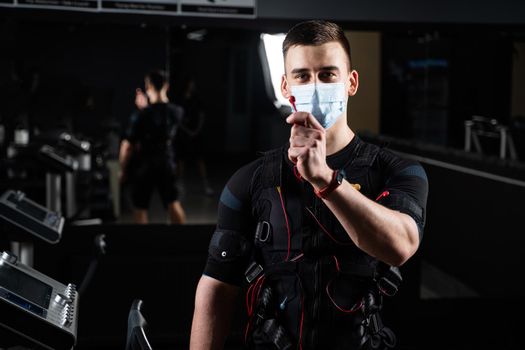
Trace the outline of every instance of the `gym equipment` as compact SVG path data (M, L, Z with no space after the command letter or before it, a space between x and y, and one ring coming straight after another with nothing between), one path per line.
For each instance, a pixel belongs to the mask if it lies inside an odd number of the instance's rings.
M35 236L40 238L50 243L55 244L60 240L65 219L59 214L44 207L26 197L25 193L19 191L9 190L0 196L0 217L15 226L19 227Z
M19 191L7 190L0 198L0 218L9 224L6 229L12 238L11 249L20 259L23 263L29 266L33 266L33 251L34 251L32 239L37 237L55 245L60 240L64 223L64 218L57 212L48 209L27 198L23 192Z
M78 295L75 285L71 284L65 285L43 274L20 262L16 255L4 251L0 256L0 315L2 315L0 322L0 346L27 345L40 346L45 349L72 349L76 342L77 335L78 305Z
M151 346L146 335L147 323L141 311L143 303L142 299L135 299L133 302L128 315L128 324L126 344L125 350L152 350Z
M471 152L473 143L475 151L480 154L489 154L490 152L487 145L483 145L482 139L489 140L499 143L497 153L498 151L499 158L504 159L509 158L515 161L518 157L512 135L509 131L508 127L499 123L496 119L492 119L481 116L474 115L471 120L466 120L464 124L465 126L465 140L464 151Z

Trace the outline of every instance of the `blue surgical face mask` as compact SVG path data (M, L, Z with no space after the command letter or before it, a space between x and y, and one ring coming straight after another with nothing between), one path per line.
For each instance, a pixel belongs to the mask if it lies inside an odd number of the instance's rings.
M345 110L347 94L344 83L321 83L319 84L295 85L290 86L292 95L295 97L295 103L297 110L310 113L314 116L325 129L329 128L335 123Z

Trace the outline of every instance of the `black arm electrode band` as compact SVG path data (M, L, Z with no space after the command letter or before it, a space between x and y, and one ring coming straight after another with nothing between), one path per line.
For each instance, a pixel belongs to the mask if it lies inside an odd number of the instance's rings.
M423 229L425 222L425 215L424 210L416 201L405 194L399 193L396 191L391 191L389 195L381 199L379 203L389 208L406 214L412 217L417 224L420 237L420 240L422 237Z
M240 233L236 231L217 229L211 239L208 252L212 257L218 261L228 262L238 260L236 259L247 257L250 253L250 249L251 243Z

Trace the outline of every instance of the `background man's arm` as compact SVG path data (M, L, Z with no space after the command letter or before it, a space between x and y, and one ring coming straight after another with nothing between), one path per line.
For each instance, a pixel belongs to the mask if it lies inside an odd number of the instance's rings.
M190 350L214 350L223 348L230 327L235 301L238 293L239 287L225 283L213 278L203 275L198 283L195 300L195 306L191 332L190 345Z
M132 154L133 150L133 145L127 140L125 139L121 141L119 152L119 157L120 171L119 175L120 179L118 179L122 182L125 178L126 174L127 166Z

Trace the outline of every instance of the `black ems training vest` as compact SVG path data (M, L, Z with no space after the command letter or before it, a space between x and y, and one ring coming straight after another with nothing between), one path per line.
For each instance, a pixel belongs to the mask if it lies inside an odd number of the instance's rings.
M322 201L316 197L310 184L300 178L294 168L285 158L285 147L264 153L262 169L258 175L254 177L252 207L258 222L255 238L253 260L246 272L246 278L250 284L247 297L249 320L247 327L247 344L254 349L388 349L395 345L395 337L389 329L383 326L379 314L383 294L394 294L401 280L399 270L380 262L356 247L339 222ZM378 146L359 142L347 164L343 167L346 173L345 179L352 184L359 184L361 193L373 200L378 196L384 185L383 179L371 176L370 169L380 150Z

